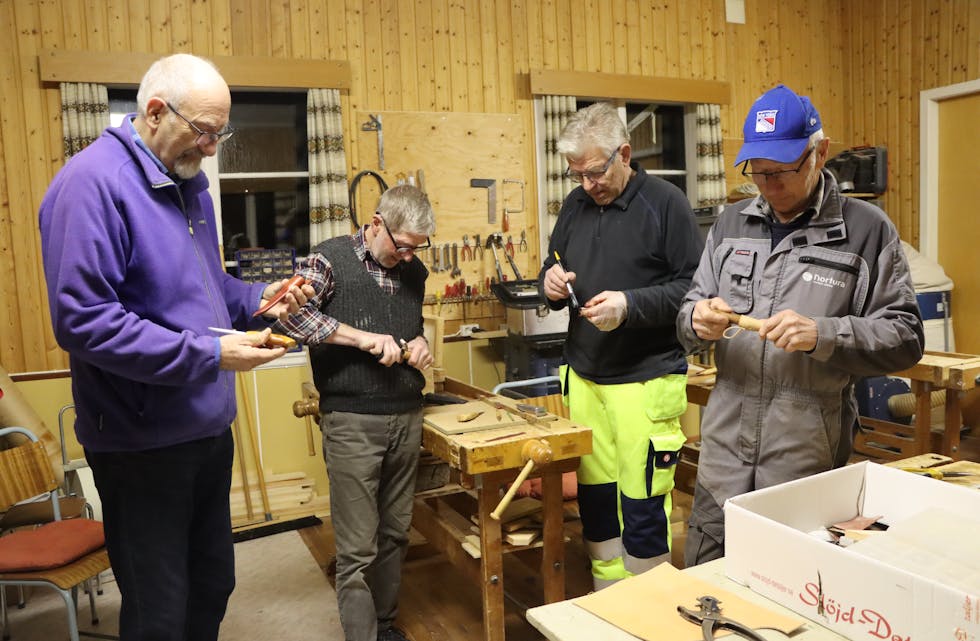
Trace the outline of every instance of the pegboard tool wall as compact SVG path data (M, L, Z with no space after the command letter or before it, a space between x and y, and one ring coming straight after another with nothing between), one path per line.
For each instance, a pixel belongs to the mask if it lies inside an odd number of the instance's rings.
M528 139L518 116L507 114L428 112L358 111L357 123L369 122L371 114L381 116L385 170L379 169L377 135L374 131L357 130L358 165L353 167L353 175L366 169L379 172L390 186L397 184L399 177L417 176L420 169L424 178L423 186L434 208L437 232L431 239L434 246L456 243L460 276L452 277L450 269L433 271L431 251L421 254L430 272L426 289L428 304L425 310L451 321L478 322L480 318L503 318L503 310L496 301L450 302L432 303L437 294L444 295L446 285L463 278L468 285L479 285L482 296L487 278L497 276L492 250L474 251L473 246L476 233L484 246L488 236L496 231L502 233L505 246L509 235L514 244L514 261L524 278L535 278L541 263L537 245L537 192L532 168L526 166ZM362 225L377 203L379 191L375 180L361 180L357 196L358 219ZM490 179L495 181L496 203L493 223L488 222L489 189L469 186L471 179ZM500 247L497 251L503 272L511 281L515 276ZM463 261L463 234L468 236L474 258ZM521 231L526 233L526 251L521 251ZM502 229L506 208L508 219L508 232ZM454 323L446 327L448 333L455 332ZM497 329L495 324L483 329Z

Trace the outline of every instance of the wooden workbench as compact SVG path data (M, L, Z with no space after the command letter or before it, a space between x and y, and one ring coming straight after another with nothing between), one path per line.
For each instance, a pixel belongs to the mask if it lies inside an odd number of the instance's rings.
M915 420L911 426L885 421L861 417L861 425L866 430L855 437L855 450L887 460L896 460L936 451L957 460L960 456L960 432L962 425L962 414L960 404L960 392L976 388L976 379L980 372L980 356L975 355L930 351L926 351L918 363L911 368L890 374L891 376L910 379L912 392L916 399ZM943 428L937 448L932 441L931 422L932 392L945 389Z
M926 351L918 363L910 368L889 374L890 376L910 379L912 393L915 398L915 422L909 425L860 416L861 427L865 429L855 437L855 449L863 454L886 460L895 460L932 452L938 452L955 459L959 458L962 417L959 393L974 389L980 372L980 356L976 355L931 351ZM687 392L689 402L706 406L714 381L714 377L689 376ZM932 392L945 390L943 429L937 443L933 443L931 427Z
M423 446L457 471L460 479L458 490L437 491L417 495L414 508L413 527L446 556L460 570L467 573L479 583L482 594L484 641L504 641L504 597L503 554L525 548L504 543L500 522L489 517L500 501L500 488L511 484L525 463L520 453L528 439L539 439L549 442L554 461L533 473L542 479L543 540L541 569L545 604L565 599L562 473L577 469L579 457L592 452L591 430L561 418L548 418L552 420L510 425L506 427L458 434L448 434L425 423L423 429ZM460 517L459 511L468 507L465 495L475 491L480 543L480 559L472 558L461 546L468 533L468 516ZM447 378L442 391L469 398L489 397L487 392ZM514 403L512 399L492 397L505 404Z

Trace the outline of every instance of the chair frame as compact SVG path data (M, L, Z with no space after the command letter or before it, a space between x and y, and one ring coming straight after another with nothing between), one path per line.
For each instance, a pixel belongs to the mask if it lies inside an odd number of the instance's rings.
M4 638L9 638L9 622L6 611L5 586L34 586L51 587L60 594L66 606L69 636L72 641L79 641L79 632L77 622L77 587L83 583L87 589L94 623L99 623L95 611L94 592L90 586L91 579L110 568L107 551L105 546L61 567L41 571L0 573L0 613L3 617L2 626ZM22 501L46 495L51 504L55 522L62 519L59 497L59 487L51 463L43 446L35 435L27 429L19 427L0 428L0 437L16 434L26 436L29 442L2 449L0 453L7 453L20 450L18 454L5 454L16 458L15 464L16 470L0 470L0 502L5 508ZM93 633L84 633L88 636L110 639L117 637Z

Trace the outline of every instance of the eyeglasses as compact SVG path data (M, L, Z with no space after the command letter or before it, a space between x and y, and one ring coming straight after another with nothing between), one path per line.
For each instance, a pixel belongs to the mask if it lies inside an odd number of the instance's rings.
M564 176L576 183L582 184L586 177L592 182L595 183L604 178L610 167L614 159L622 147L620 146L615 149L609 157L601 170L593 170L581 172L576 171L572 171L570 167L564 172Z
M790 174L798 174L812 153L815 147L811 146L800 162L798 166L794 169L781 170L769 172L759 172L745 171L748 166L748 161L744 164L741 172L743 176L750 178L757 182L768 182L770 178L781 179L788 178Z
M220 143L231 137L235 131L230 127L220 132L208 132L201 129L175 109L170 102L166 102L167 107L176 115L184 121L193 131L197 133L197 137L194 144L200 145L203 136L206 140L206 144Z
M431 241L427 238L424 244L416 246L404 246L399 244L395 239L380 212L376 212L381 220L385 230L390 238L397 253L404 255L428 248L431 246Z

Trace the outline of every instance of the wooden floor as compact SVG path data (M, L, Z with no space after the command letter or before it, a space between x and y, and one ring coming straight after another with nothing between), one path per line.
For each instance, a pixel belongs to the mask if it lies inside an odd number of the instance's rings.
M397 625L403 629L413 641L440 641L477 640L483 638L481 601L479 587L457 572L444 556L432 549L419 536L414 538L405 564ZM544 638L522 617L527 608L542 604L541 582L537 579L540 554L533 549L505 556L506 626L506 641L539 641ZM567 598L585 595L593 588L587 557L581 541L581 530L579 521L566 522L566 533L570 540L566 545ZM334 557L333 529L328 518L322 524L299 531L322 569L333 582L331 565ZM980 462L980 427L962 438L961 458ZM675 513L683 518L689 512L691 498L689 494L674 490ZM683 527L674 527L674 565L682 556L684 536Z

